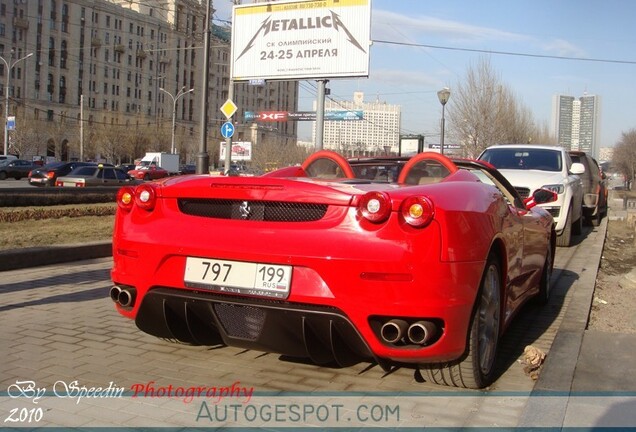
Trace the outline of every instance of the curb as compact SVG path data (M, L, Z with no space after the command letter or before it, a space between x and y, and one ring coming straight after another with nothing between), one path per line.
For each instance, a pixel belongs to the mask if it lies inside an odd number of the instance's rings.
M524 428L532 428L547 425L560 427L564 422L568 405L568 400L571 395L575 373L591 308L598 270L607 232L607 228L609 217L605 217L599 228L596 241L591 249L586 251L587 262L596 264L595 268L586 267L586 271L572 288L571 299L542 369L540 376L523 411L517 426ZM557 395L565 397L552 398L538 397L537 396Z
M4 271L21 269L83 260L108 257L112 256L112 244L109 240L108 242L97 242L67 245L61 245L8 250L4 251L0 251L0 271Z

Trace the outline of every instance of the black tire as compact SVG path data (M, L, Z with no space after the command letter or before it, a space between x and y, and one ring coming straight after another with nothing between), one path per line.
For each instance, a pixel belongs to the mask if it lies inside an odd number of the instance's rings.
M144 180L147 181L151 180L150 179L150 175L148 174L147 174L144 176Z
M7 173L3 171L1 172L0 173L0 180L5 180L7 177Z
M571 243L572 233L572 224L571 220L572 214L571 216L572 211L569 209L565 225L563 230L560 235L557 236L557 246L562 247L569 247Z
M546 255L546 259L544 264L539 285L539 292L536 299L538 304L543 305L548 304L551 291L551 286L550 282L552 274L553 268L553 251L552 246L549 242L548 249Z
M579 218L575 221L573 222L572 227L572 234L575 235L579 235L582 233L583 227L583 218L582 213Z
M500 329L501 313L501 277L500 264L496 255L491 255L487 262L480 286L468 334L466 354L458 361L425 366L425 371L429 381L438 384L450 386L477 389L486 387L494 381L495 375L495 362Z

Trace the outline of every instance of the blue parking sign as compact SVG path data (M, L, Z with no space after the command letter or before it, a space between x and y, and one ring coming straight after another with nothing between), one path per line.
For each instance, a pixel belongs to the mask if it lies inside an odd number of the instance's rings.
M15 130L15 125L16 127L15 120L15 116L8 116L7 121L7 130Z

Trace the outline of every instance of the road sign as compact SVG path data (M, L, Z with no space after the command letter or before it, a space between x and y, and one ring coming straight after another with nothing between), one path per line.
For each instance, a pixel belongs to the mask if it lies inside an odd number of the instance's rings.
M230 122L225 122L221 127L221 134L225 139L231 138L234 134L235 129L234 125Z
M7 130L15 130L16 123L15 122L15 116L8 116L7 121L7 125L6 123Z
M229 99L221 106L220 110L226 117L228 119L237 111L237 107L234 102L230 99Z

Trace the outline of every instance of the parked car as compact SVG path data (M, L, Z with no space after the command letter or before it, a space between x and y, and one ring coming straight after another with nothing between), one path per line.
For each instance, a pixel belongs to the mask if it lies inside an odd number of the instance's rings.
M180 176L120 189L113 238L112 298L120 314L132 319L141 330L161 338L201 345L227 345L309 359L317 364L346 366L361 361L374 361L386 370L403 363L418 364L431 382L469 388L487 387L495 378L495 362L498 340L520 308L530 298L548 301L556 238L551 214L536 205L557 199L554 191L538 190L524 201L496 168L478 161L452 160L438 153L421 153L411 158L364 159L348 160L329 150L312 154L301 166L288 167L260 176Z
M136 183L136 181L120 168L99 164L92 166L81 166L76 168L67 175L63 176L57 177L56 182L56 186L65 187L109 186L120 186L128 184Z
M551 190L558 194L558 200L542 206L552 214L556 225L557 239L557 246L569 247L572 243L572 235L580 234L582 229L582 220L583 187L580 176L585 170L584 166L579 163L574 163L566 150L560 147L532 145L496 145L486 149L478 158L495 166L510 182L517 190L522 197L528 197L534 191L541 188Z
M123 170L123 171L128 172L135 169L137 165L133 164L120 164L122 165L117 165L116 167Z
M14 155L0 155L0 162L8 160L13 160L18 159L18 157Z
M193 164L183 164L185 165L180 165L179 172L181 174L195 174L196 172L196 166Z
M140 166L135 169L127 172L131 177L142 180L154 180L169 176L170 174L168 171L162 168L155 165L150 165L146 166Z
M7 159L0 162L0 180L4 180L8 178L13 178L17 180L28 176L30 171L36 167L31 161L19 159Z
M96 166L97 164L93 162L79 162L75 161L73 162L53 162L32 170L29 174L29 184L36 186L55 186L56 179L60 176L64 176L68 174L74 169L80 166Z
M582 151L570 151L569 153L573 162L581 163L585 168L585 172L580 175L583 186L583 215L585 223L590 225L599 226L603 216L606 215L608 206L608 193L606 177L601 170L599 165L594 158Z

